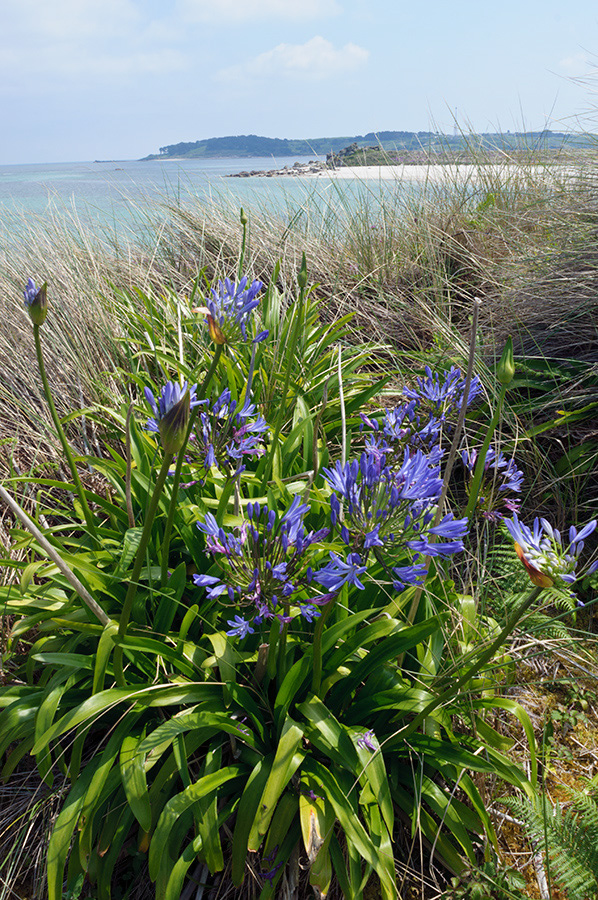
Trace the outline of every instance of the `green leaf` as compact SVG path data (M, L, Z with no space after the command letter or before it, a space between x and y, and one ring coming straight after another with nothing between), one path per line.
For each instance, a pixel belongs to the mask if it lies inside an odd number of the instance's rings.
M115 645L114 639L118 632L118 623L114 622L109 622L103 629L97 646L93 680L92 693L96 694L104 689L104 681L110 656Z
M279 799L291 778L301 763L305 753L298 749L303 737L303 729L288 716L284 723L272 766L251 830L248 842L248 850L257 851L267 830Z
M323 702L314 695L300 705L299 709L306 719L310 727L306 729L306 735L311 742L330 757L338 767L348 769L355 778L362 784L369 782L372 792L380 808L389 833L393 835L394 819L394 811L383 757L379 747L373 752L356 744L360 734L356 731L352 732L345 726L339 723Z
M118 564L114 571L115 578L121 579L129 568L137 552L141 539L143 531L143 527L133 527L127 529L123 537L122 550Z
M486 709L501 708L510 712L518 718L524 730L528 744L530 756L530 781L533 788L537 788L537 749L535 735L532 723L528 714L521 704L509 698L502 698L499 697L488 700L474 700L474 707Z
M162 857L168 844L170 834L180 816L200 799L213 793L228 782L239 780L243 777L243 769L237 765L224 767L220 771L206 775L180 793L171 798L164 808L161 814L151 841L149 853L149 863L150 877L155 880L161 867Z
M238 806L232 845L231 876L234 886L239 887L242 883L245 871L245 864L248 848L249 836L258 811L263 792L272 769L273 755L258 761L248 778Z
M130 735L123 739L120 752L120 769L122 781L128 803L135 817L145 832L149 832L152 822L152 815L143 757L138 752L138 747L141 742L141 738Z
M48 900L62 900L62 891L64 875L64 870L72 838L88 787L99 763L99 759L93 759L85 768L73 786L66 798L52 830L47 849L47 868Z
M322 787L327 799L332 805L339 822L345 833L347 841L360 856L375 869L380 879L381 885L384 890L396 893L396 888L393 865L391 870L387 861L382 858L372 840L354 811L350 802L334 776L322 765L312 758L306 758L302 769L312 776Z
M423 641L439 629L441 621L440 617L434 616L421 623L405 627L396 621L393 629L394 633L382 640L375 646L358 662L353 666L351 674L335 685L328 700L330 707L337 709L346 706L353 691L374 671L387 661L405 652ZM382 626L383 622L374 624ZM384 633L382 627L379 632Z

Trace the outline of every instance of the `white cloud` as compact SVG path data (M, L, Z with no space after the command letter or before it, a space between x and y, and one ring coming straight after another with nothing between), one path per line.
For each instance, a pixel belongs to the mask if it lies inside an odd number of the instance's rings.
M587 74L590 67L590 62L587 54L583 52L580 52L574 55L564 58L559 61L559 67L562 72L569 76L577 76Z
M183 16L190 21L210 23L237 24L263 19L309 20L338 14L341 10L336 0L180 0L179 8Z
M299 77L311 80L321 80L345 72L353 70L365 64L369 56L369 51L351 42L337 50L332 43L320 36L316 36L302 45L282 44L253 58L245 63L220 70L214 76L216 80L225 83L243 82L248 79L270 79L274 77Z

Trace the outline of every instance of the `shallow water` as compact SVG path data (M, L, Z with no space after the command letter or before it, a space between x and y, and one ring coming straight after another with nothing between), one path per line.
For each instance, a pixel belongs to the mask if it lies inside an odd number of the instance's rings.
M352 206L366 196L377 202L393 193L413 189L396 182L372 183L365 184L358 179L335 182L325 177L316 179L296 176L233 178L225 177L242 171L279 169L308 158L293 157L289 158L258 158L195 160L113 161L0 166L0 222L6 231L19 230L19 224L28 218L61 215L67 220L119 229L129 227L139 219L141 210L149 206L155 210L158 200L181 204L216 203L219 207L234 209L243 206L250 214L252 210L265 210L290 221L298 217L310 218L316 211L318 220L345 205Z

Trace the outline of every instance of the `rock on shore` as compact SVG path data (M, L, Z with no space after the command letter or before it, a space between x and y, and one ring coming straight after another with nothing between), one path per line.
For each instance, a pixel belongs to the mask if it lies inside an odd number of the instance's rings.
M258 177L293 176L310 175L317 174L327 169L326 163L318 160L310 160L308 163L296 162L291 166L285 166L281 169L267 170L258 170L244 171L227 175L226 177L237 178Z

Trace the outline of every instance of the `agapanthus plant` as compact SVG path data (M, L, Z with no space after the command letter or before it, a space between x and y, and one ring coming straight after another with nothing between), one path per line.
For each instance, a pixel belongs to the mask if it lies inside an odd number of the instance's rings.
M408 584L421 583L427 573L422 558L448 556L463 550L462 539L467 530L467 519L455 519L450 512L435 526L434 522L437 504L442 488L439 465L420 450L405 449L401 466L395 468L387 464L385 453L362 453L361 458L342 465L338 461L332 469L324 469L323 473L333 492L331 496L331 520L350 552L349 557L353 566L365 566L371 552L392 571L394 588L401 590ZM397 567L397 558L406 564Z
M515 513L519 511L519 500L508 495L512 492L520 493L523 480L523 472L517 467L514 459L505 457L503 453L490 446L485 459L482 479L477 499L477 509L483 517L491 521L497 521L504 518L505 513ZM461 453L463 463L469 474L470 483L475 470L478 457L478 450L469 451L465 450Z
M223 601L242 613L228 620L229 634L244 637L275 618L283 625L300 616L308 623L321 614L318 607L332 599L314 592L314 558L321 552L317 546L328 534L328 529L307 532L303 521L310 508L296 496L288 510L281 517L276 511L256 503L247 504L247 518L240 527L228 531L220 526L210 512L196 525L206 536L206 549L216 560L221 570L221 576L202 574L193 576L194 584L205 588L209 598L222 597Z
M576 571L578 559L584 547L585 540L596 529L597 521L593 520L588 523L578 532L574 525L569 528L568 541L566 545L559 531L553 528L545 518L535 518L532 530L519 520L516 512L511 520L505 520L505 524L515 543L515 549L531 580L536 586L546 588L554 587L569 590L571 585L581 576ZM590 565L584 574L590 574L598 570L598 561Z
M268 331L262 331L255 335L248 333L248 326L253 310L260 304L257 295L263 286L262 281L254 280L247 288L248 280L247 276L243 276L238 284L228 279L218 282L217 289L211 288L210 295L205 298L205 306L195 308L194 312L205 313L207 322L212 340L219 345L251 340L258 342L267 337Z
M390 409L386 409L381 422L361 412L362 425L372 429L374 433L366 436L365 446L368 453L385 454L388 463L401 460L406 447L414 449L422 448L433 454L436 461L443 455L439 445L443 423L439 418L428 412L420 416L418 400L413 399Z

